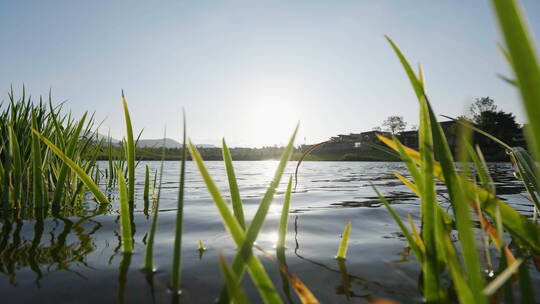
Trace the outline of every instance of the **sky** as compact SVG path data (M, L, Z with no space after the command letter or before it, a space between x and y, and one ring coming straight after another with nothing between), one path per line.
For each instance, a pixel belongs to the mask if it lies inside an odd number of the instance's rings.
M334 135L369 131L391 115L403 116L410 127L418 124L418 106L412 89L396 57L383 35L391 36L413 64L423 64L428 95L436 113L452 116L461 115L475 98L489 95L502 110L515 113L519 123L525 123L518 93L496 75L512 76L496 45L502 39L489 1L420 0L334 1L301 0L278 1L145 1L1 0L0 5L0 100L6 100L10 86L19 94L23 85L32 96L47 95L51 89L54 103L66 101L65 108L80 116L85 111L95 112L96 119L103 122L98 132L121 139L125 131L121 102L121 90L125 91L135 131L144 129L142 138L161 138L166 126L167 136L180 141L182 107L186 112L189 137L197 144L218 144L223 136L230 146L257 147L285 144L298 121L301 126L296 144L321 142ZM540 0L524 0L523 5L536 42L540 41Z

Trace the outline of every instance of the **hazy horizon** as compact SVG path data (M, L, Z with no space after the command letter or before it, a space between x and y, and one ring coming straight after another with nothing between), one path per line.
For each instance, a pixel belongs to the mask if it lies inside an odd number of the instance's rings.
M321 142L334 135L369 131L391 115L403 116L409 125L417 124L418 110L414 94L398 61L383 35L388 35L399 45L412 63L423 65L431 104L439 115L459 116L476 97L490 96L502 110L515 113L519 123L525 122L517 92L496 75L513 76L495 44L501 40L492 10L487 1L415 1L414 5L393 1L304 1L238 2L218 1L190 2L156 1L27 1L0 2L0 33L4 43L1 49L0 100L6 100L10 85L19 94L23 84L32 96L47 95L50 90L56 103L66 100L66 108L78 116L84 111L96 111L96 121L105 120L98 132L120 139L125 132L121 104L121 89L125 91L136 133L144 128L143 139L162 138L165 124L168 137L179 141L181 130L181 110L186 109L189 136L195 143L219 145L223 136L231 146L259 147L285 144L298 120L301 126L296 144ZM540 1L525 0L525 12L536 43L540 36Z

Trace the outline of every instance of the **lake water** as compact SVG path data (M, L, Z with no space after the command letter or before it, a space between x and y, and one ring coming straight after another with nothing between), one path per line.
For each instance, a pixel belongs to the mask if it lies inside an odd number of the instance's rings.
M376 197L371 187L370 181L386 196L400 215L411 214L418 224L418 199L391 174L395 171L406 175L406 169L402 163L364 162L304 162L300 170L298 186L292 197L286 245L286 262L291 272L302 280L322 303L364 303L382 296L406 303L416 303L422 300L419 289L420 272L413 253L406 250L406 242L397 226ZM96 205L92 200L85 202L85 214L39 220L18 220L16 215L4 217L0 231L0 303L170 303L173 298L167 287L170 278L174 237L179 168L179 162L165 162L162 194L155 248L156 273L150 277L140 271L144 260L145 241L150 219L143 211L144 205L142 198L144 165L148 164L152 172L158 169L160 162L142 162L138 168L136 212L134 216L136 247L132 259L124 259L120 249L118 206L115 201L104 214L95 215ZM187 162L183 246L182 303L213 303L222 286L222 276L219 269L218 256L222 252L230 262L236 252L235 247L224 228L219 215L193 163ZM274 161L236 162L235 166L247 220L251 219L277 165ZM523 195L524 189L513 176L511 165L506 162L489 165L497 185L497 193L525 215L532 216L532 206ZM262 249L273 253L286 182L297 163L290 162L257 243ZM346 263L339 263L334 259L344 227L348 221L353 221ZM288 289L283 287L278 266L255 250L279 292L285 297ZM227 180L222 162L207 162L207 167L224 194L228 198ZM254 303L261 302L247 275L244 280L247 293ZM199 255L198 240L203 241L208 250ZM534 269L533 280L540 281ZM299 303L292 290L292 301Z

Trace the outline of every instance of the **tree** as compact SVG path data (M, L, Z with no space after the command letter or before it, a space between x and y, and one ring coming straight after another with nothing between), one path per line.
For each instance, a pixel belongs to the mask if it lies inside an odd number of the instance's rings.
M475 102L472 103L469 109L471 115L471 119L473 122L478 124L480 119L480 115L484 112L496 112L497 108L493 99L492 99L488 96L488 97L475 98Z
M513 140L516 135L519 134L521 128L520 128L519 124L515 121L515 117L512 113L508 113L503 111L482 111L477 117L475 121L476 125L482 130L500 139L504 142L510 145L513 145Z
M382 131L381 127L377 126L375 127L373 127L372 130L375 131L381 132Z
M405 130L407 124L404 120L403 116L389 116L383 123L382 125L386 131L390 132L394 135L400 133L400 132Z

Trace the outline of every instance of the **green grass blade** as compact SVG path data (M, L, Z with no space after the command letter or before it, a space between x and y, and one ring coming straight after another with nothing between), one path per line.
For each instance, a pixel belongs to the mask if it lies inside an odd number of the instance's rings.
M11 185L13 189L11 200L13 202L16 204L20 204L21 202L22 181L23 173L21 154L18 140L12 125L9 125L9 142L10 158L12 162L11 168L12 174Z
M505 41L508 52L510 56L511 66L513 68L526 112L528 117L529 127L527 134L529 141L530 147L536 160L540 159L540 121L537 117L540 112L540 67L538 61L537 56L531 36L528 32L522 13L515 0L492 0Z
M144 269L151 272L155 271L154 262L154 244L155 236L157 229L159 210L161 191L162 180L165 155L165 150L166 128L164 131L161 160L159 172L159 176L158 189L157 194L155 194L156 182L156 174L154 177L152 196L153 200L153 210L151 222L150 229L148 233L148 237L147 244L145 252L145 264Z
M294 131L281 157L280 161L274 174L274 176L267 190L264 195L253 219L246 232L246 239L233 261L233 269L240 279L242 278L245 262L247 260L249 260L252 255L252 247L265 221L266 216L274 197L277 188L280 182L282 175L291 156L294 148L294 142L299 126L297 126ZM222 304L225 300L225 294L223 291L219 301Z
M438 156L456 218L456 224L467 270L469 282L474 290L481 290L484 286L484 280L480 266L478 253L476 249L474 233L467 199L463 195L462 186L454 166L452 155L444 134L426 97L423 86L414 73L408 62L397 46L389 39L388 39L401 62L417 95L421 107L419 138L421 165L424 181L422 194L429 196L424 198L427 204L425 209L428 217L432 207L435 203L435 190L433 181L434 159L434 154ZM428 230L428 234L424 238L429 257L429 252L435 251L436 241L429 231L435 228L431 219L426 220L424 214L424 231ZM475 300L479 303L484 303L487 299L480 293L475 293ZM426 281L429 285L430 278L426 276ZM428 263L434 260L427 257ZM435 214L437 209L433 208ZM442 237L438 234L437 238Z
M36 134L32 133L31 136L32 148L31 146L32 154L32 185L34 202L34 206L40 208L46 203L44 197L44 188L42 171L41 167L42 165L42 161L40 141ZM32 111L32 128L37 129L37 124L35 111Z
M217 186L212 179L205 166L201 156L198 150L190 140L188 146L193 160L197 166L211 196L221 216L225 227L230 234L238 248L242 248L243 245L246 238L243 230L235 216L230 211L225 200L220 193ZM252 255L246 262L252 278L265 303L282 303L282 302L264 268L258 259L255 255Z
M120 210L121 230L121 234L122 252L127 253L132 253L133 249L133 242L131 228L131 214L130 210L128 193L124 175L121 169L117 168L118 180L119 193L120 199Z
M463 180L458 176L462 187L468 192L476 192L481 203L481 208L491 216L496 219L500 216L505 228L514 236L522 240L532 250L538 255L540 254L540 228L514 209L488 191L467 180ZM418 152L408 147L404 147L407 153L416 164L420 163L420 156ZM434 175L441 181L446 183L440 164L436 163L434 167ZM393 141L384 137L379 137L384 143L396 151L397 148Z
M108 200L105 196L99 189L90 176L78 165L74 161L69 158L57 147L39 132L35 130L32 130L45 144L73 170L88 189L95 197L99 203L105 204L110 202Z
M234 213L239 222L243 229L245 229L245 222L243 209L235 174L230 151L226 143L225 138L222 141L222 147L223 159L225 163L228 180L231 196L231 200Z
M292 175L289 180L285 196L283 205L280 219L279 228L278 241L276 247L279 251L280 248L285 248L286 235L287 231L289 213L291 197L292 187Z
M372 183L371 185L376 193L387 209L394 220L399 226L409 245L414 252L420 264L423 264L425 259L424 252L420 248L409 231L404 224L399 216L391 206L389 202L385 198Z
M426 258L423 264L424 280L424 295L428 302L442 300L438 266L438 257L435 230L436 225L435 192L435 188L433 176L433 166L434 162L432 126L429 116L428 104L425 96L423 86L410 66L408 62L402 53L392 40L387 38L399 59L410 81L420 103L420 123L419 134L420 164L421 182L419 183L421 191L421 211L423 227L422 232L423 239L426 247Z
M144 191L143 196L145 201L148 201L149 199L149 189L150 183L149 168L147 164L145 167L145 174Z
M345 227L340 244L340 245L337 252L336 258L341 260L345 260L346 258L347 251L348 247L348 242L352 223L349 221Z
M536 178L535 171L535 167L539 167L530 156L525 149L520 147L512 148L511 157L518 170L520 176L524 184L529 195L534 203L536 208L540 210L540 201L539 197L540 193L539 189L540 185Z
M179 191L177 203L176 226L174 247L173 252L171 288L176 292L179 292L181 287L181 264L182 266L181 248L183 224L184 202L185 174L185 161L187 157L186 140L186 126L185 113L183 113L183 128L182 151L180 171Z
M444 243L446 250L446 259L449 271L451 275L454 284L454 288L456 289L458 298L460 303L468 303L475 304L475 298L471 289L467 282L466 277L463 273L458 257L449 235L445 235L444 239Z
M128 184L129 182L128 191L128 199L130 204L133 204L134 200L135 182L135 148L133 132L131 120L126 99L122 91L122 103L124 112L126 127L126 151L128 170Z
M240 284L240 280L239 279L225 259L224 254L219 254L220 268L224 277L226 286L231 299L233 303L241 304L245 304L249 303L249 302Z
M64 191L68 170L68 166L66 162L64 162L60 170L54 192L52 204L54 205L58 205L62 199L64 195ZM77 143L78 143L80 134L84 125L87 113L85 112L82 117L77 126L77 127L72 135L66 151L66 156L72 159ZM52 117L56 117L56 113L51 113ZM61 133L58 137L62 138Z

